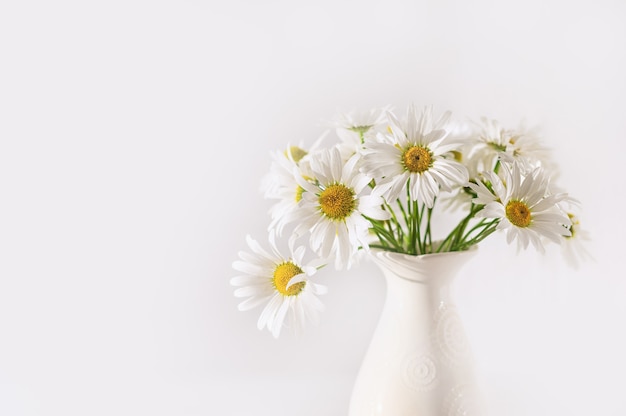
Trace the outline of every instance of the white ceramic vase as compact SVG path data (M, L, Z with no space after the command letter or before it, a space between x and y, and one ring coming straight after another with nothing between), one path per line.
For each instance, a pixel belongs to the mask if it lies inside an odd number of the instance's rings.
M414 256L382 251L372 251L372 259L382 269L387 285L386 299L380 319L354 385L350 403L349 416L469 416L483 414L478 390L473 375L471 353L460 318L450 296L450 284L463 265L477 252L474 250Z

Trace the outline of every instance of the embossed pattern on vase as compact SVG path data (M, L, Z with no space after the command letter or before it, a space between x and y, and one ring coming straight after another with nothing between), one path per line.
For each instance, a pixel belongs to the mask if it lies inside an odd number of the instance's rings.
M410 355L406 358L403 367L405 369L403 381L408 388L417 391L425 391L433 389L437 385L438 377L438 371L436 361L436 359L428 354L419 352Z
M482 414L479 404L476 399L476 392L466 384L460 384L451 389L444 400L444 412L442 416L481 416Z
M435 316L434 333L434 340L443 360L450 365L464 366L468 364L471 354L468 341L465 335L460 317L455 307L448 305L441 305L438 310Z

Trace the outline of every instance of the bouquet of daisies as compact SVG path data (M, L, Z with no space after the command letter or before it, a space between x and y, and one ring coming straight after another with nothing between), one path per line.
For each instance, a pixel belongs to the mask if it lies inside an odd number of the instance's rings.
M466 250L497 231L504 232L508 243L516 242L519 250L531 245L542 253L546 242L563 244L572 262L587 254L579 242L587 237L580 229L576 211L580 205L550 181L556 174L549 152L535 135L522 129L506 129L494 120L483 119L475 123L452 123L449 111L436 118L431 107L419 109L411 105L402 117L385 108L359 113L342 114L335 122L336 139L334 145L322 147L324 136L308 148L302 144L273 153L270 172L262 183L265 197L276 201L270 211L267 249L248 235L247 243L251 252L242 252L232 266L242 274L231 279L237 297L247 298L238 305L241 311L264 305L258 324L259 329L268 328L276 338L285 324L297 330L308 321L316 322L323 306L319 298L327 289L310 278L325 264L333 264L337 270L351 267L365 253L372 249L416 255ZM446 214L453 225L445 230L435 230L436 220ZM284 239L288 248L286 253L280 252L277 239Z

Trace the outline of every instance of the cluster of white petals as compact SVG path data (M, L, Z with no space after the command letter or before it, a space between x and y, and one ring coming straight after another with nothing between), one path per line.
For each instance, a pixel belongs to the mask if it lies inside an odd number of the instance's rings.
M258 323L260 329L267 327L276 337L285 323L299 329L307 321L315 321L322 306L318 298L326 289L310 280L319 266L332 263L337 270L351 268L361 256L372 248L414 255L466 250L499 230L510 244L516 242L518 249L526 249L530 244L543 254L547 242L562 244L569 264L576 265L580 259L589 257L581 244L589 236L580 226L579 214L572 208L574 200L553 184L557 174L549 149L543 145L537 134L522 127L506 128L496 120L483 118L477 123L453 122L449 111L436 118L431 107L418 108L412 105L400 116L388 107L340 114L332 124L336 142L323 148L321 142L328 132L309 147L299 144L273 153L270 171L263 181L264 197L277 201L270 210L271 221L268 228L271 251L265 251L252 238L247 241L253 254L242 252L232 267L244 274L232 279L236 296L248 298L239 305L242 310L265 304ZM444 237L434 236L431 214L437 209L451 212L452 208L465 214L457 226ZM290 255L282 256L276 247L274 236L289 239ZM308 246L312 261L303 266L304 246Z

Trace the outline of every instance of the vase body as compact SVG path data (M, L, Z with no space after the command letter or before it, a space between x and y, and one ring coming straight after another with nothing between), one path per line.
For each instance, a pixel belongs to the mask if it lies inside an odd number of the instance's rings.
M458 313L450 296L450 285L460 269L475 254L475 250L414 256L382 251L372 251L373 261L381 268L386 280L387 288L386 298L380 319L363 361L353 388L350 404L349 416L466 416L482 414L479 394L474 378L470 348Z

